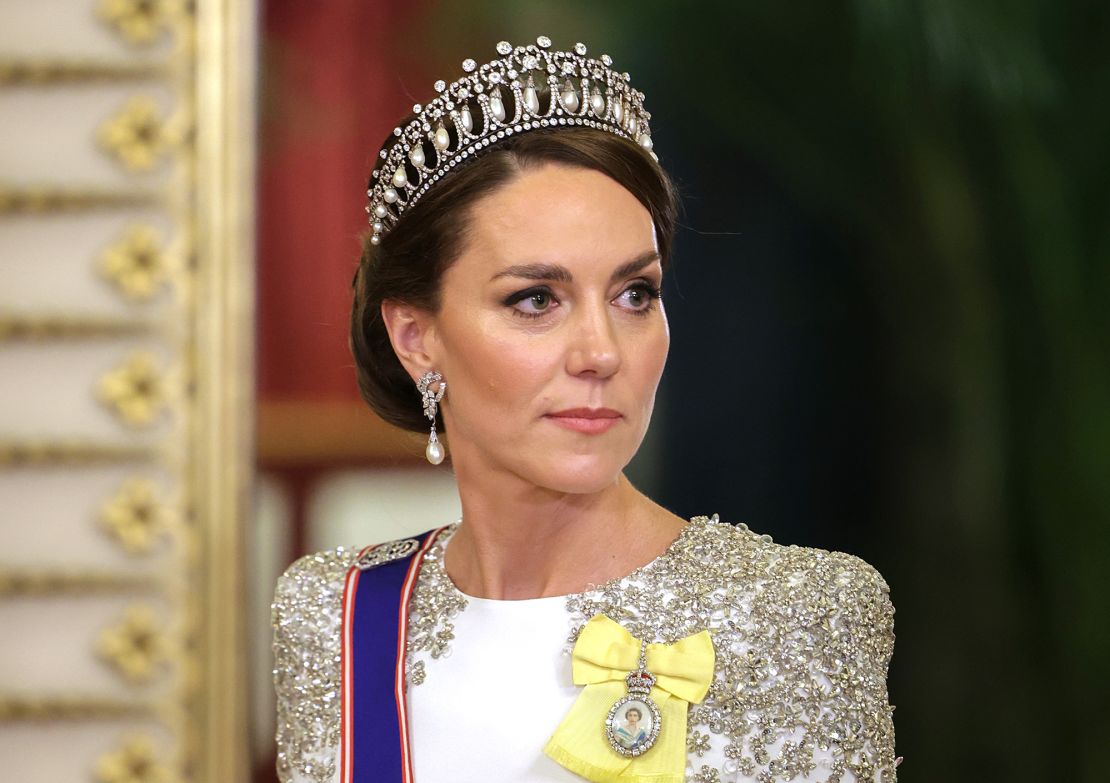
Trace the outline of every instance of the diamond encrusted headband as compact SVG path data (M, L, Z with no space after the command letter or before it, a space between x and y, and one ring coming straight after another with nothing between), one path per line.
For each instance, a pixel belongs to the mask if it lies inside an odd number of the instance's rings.
M414 118L404 127L394 127L393 137L378 154L383 162L373 171L368 193L372 244L378 244L407 209L415 205L428 189L462 162L515 133L562 126L584 126L604 130L639 143L655 160L648 122L651 116L643 107L644 94L629 86L630 75L612 70L612 59L604 53L599 59L586 58L587 46L578 42L572 51L550 51L551 39L539 35L535 45L515 46L504 40L495 45L500 57L480 66L469 57L461 63L466 75L449 84L439 79L433 86L439 95L425 105L413 105ZM543 107L536 80L545 78L550 90ZM455 129L454 139L447 129L447 122Z

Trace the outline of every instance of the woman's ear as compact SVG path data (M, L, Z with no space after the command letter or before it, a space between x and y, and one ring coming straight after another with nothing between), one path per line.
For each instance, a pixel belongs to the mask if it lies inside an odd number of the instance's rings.
M381 307L381 316L393 348L401 363L414 381L430 370L436 369L435 365L436 353L434 347L436 343L435 325L433 317L423 309L392 300L383 300Z

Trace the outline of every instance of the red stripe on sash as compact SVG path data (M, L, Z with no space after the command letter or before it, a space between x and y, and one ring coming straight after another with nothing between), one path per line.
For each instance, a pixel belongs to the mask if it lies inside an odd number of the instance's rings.
M407 696L405 685L405 669L408 625L408 606L417 573L427 551L445 528L440 528L429 535L422 549L414 556L404 583L398 613L398 640L397 661L395 677L395 693L397 701L403 767L404 783L413 783L413 772L408 727Z
M346 577L342 601L342 638L341 657L343 662L341 676L341 696L340 783L351 783L352 766L351 761L351 700L352 696L351 683L351 649L353 596L355 595L361 570L356 566L351 566ZM359 552L359 558L374 546L370 545Z

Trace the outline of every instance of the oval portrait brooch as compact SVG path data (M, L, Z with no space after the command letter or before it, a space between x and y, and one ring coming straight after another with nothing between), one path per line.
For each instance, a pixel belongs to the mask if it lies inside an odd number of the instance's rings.
M610 709L605 720L605 730L608 741L613 750L624 756L633 757L643 754L655 744L661 727L661 718L659 708L649 694L657 679L646 667L646 642L641 642L638 669L629 673L625 678L628 693L616 701Z

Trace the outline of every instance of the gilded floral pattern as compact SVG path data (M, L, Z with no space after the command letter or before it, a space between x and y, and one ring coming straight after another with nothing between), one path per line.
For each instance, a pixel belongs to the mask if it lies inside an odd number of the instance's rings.
M96 389L99 399L130 426L139 427L151 425L166 405L166 395L165 384L152 355L146 352L135 352L121 365L101 376Z
M125 235L105 250L100 256L99 269L102 275L116 286L131 301L148 301L155 295L168 279L168 262L161 235L155 228L145 225L135 225L128 229Z
M149 554L169 528L175 516L168 506L160 500L157 487L149 480L133 477L125 483L118 493L105 503L101 510L100 521L103 529L117 541L128 554L137 555Z
M180 134L179 121L171 121L163 117L155 101L148 96L136 96L131 98L118 112L101 124L98 130L98 139L102 147L132 172L144 172L152 170L179 139Z
M171 777L166 766L161 762L150 738L143 735L135 735L126 739L118 750L105 754L98 759L94 771L95 780L99 783L169 783Z
M98 638L96 648L99 654L133 684L141 684L152 680L168 659L168 640L156 621L154 611L146 605L134 605L127 609L121 621L103 630Z

